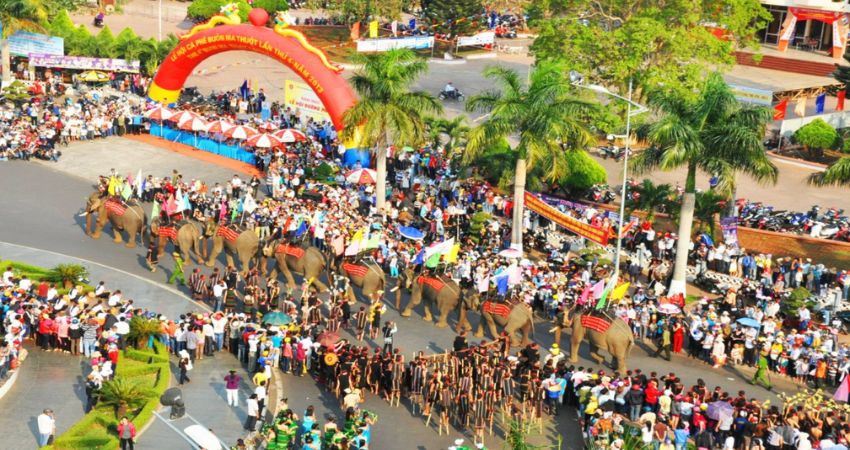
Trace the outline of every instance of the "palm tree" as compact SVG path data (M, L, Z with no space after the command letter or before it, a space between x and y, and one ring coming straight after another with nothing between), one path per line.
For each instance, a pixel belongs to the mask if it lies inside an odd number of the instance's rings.
M466 116L457 116L451 119L438 118L433 122L432 127L442 135L444 135L448 138L444 144L445 153L448 158L452 157L454 152L465 145L465 141L471 128L466 123Z
M472 160L495 144L515 136L518 143L510 149L517 154L514 183L514 200L511 244L516 248L522 248L522 224L525 187L527 172L540 163L545 178L551 181L562 179L570 170L563 155L570 151L581 151L591 143L593 137L586 125L586 119L594 104L572 97L572 87L565 75L566 71L562 66L551 63L537 65L530 74L528 86L524 86L519 75L516 71L502 67L489 67L483 74L500 86L501 90L491 90L471 97L466 104L467 111L481 111L490 114L485 122L469 131L464 159Z
M129 322L130 330L127 336L129 341L135 343L135 347L139 349L152 347L153 338L159 335L161 331L161 326L159 321L154 319L149 319L142 316L133 316Z
M682 200L675 267L670 289L671 294L684 292L688 249L694 214L697 170L717 175L719 182L715 189L726 198L734 192L737 172L744 173L758 182L775 184L778 177L778 168L767 158L762 142L767 124L773 119L770 108L745 106L738 102L718 72L707 77L704 84L695 95L688 97L675 93L650 92L648 97L650 105L659 116L657 120L639 128L638 136L648 141L651 146L632 160L633 169L638 173L647 173L655 169L667 171L682 167L687 167L684 195Z
M819 187L830 186L850 186L850 157L842 157L829 166L824 172L815 172L808 177L808 183Z
M379 211L384 211L386 200L386 162L388 145L413 145L421 143L426 137L424 117L442 112L442 104L426 91L410 91L411 84L427 69L427 63L408 49L397 49L383 53L357 56L356 61L364 66L351 77L350 82L359 96L359 101L343 115L345 127L342 133L343 139L359 139L358 144L374 148L377 174L376 187L376 205Z
M694 219L700 224L697 228L697 232L702 232L707 228L712 238L715 239L716 223L716 219L719 214L723 213L726 208L727 200L724 196L712 190L700 192L695 195Z
M11 80L11 57L8 38L16 32L21 30L30 31L43 31L44 27L41 25L47 22L47 11L41 0L0 0L0 24L2 24L2 49L0 49L2 60L2 87L7 86Z
M116 413L116 417L121 417L127 415L128 409L141 407L151 395L150 390L143 387L140 383L128 381L122 377L117 376L113 379L104 383L100 391L100 396L99 405L113 407Z
M630 210L641 210L646 212L646 220L653 221L654 217L657 212L662 212L667 206L673 193L673 190L670 184L654 184L650 179L644 179L641 184L634 188L634 192L638 194L637 200L629 199L629 206Z

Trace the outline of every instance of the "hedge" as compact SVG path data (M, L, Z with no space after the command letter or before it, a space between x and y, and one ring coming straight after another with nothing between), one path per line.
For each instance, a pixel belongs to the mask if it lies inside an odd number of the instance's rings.
M119 360L114 377L120 377L128 380L143 379L152 374L156 374L157 378L151 390L150 396L144 406L137 411L130 419L138 429L142 429L153 417L153 414L159 406L159 398L170 385L171 368L167 350L161 342L155 341L155 351L127 348L119 354ZM112 450L118 447L120 443L116 431L118 421L112 408L104 407L92 410L55 440L54 444L45 448L53 450L74 450L79 449ZM129 364L131 360L145 365Z

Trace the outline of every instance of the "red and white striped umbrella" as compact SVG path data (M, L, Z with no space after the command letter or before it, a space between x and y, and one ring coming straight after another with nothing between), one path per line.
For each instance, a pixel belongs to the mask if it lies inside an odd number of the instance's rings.
M186 121L198 118L200 118L199 114L189 111L185 110L174 114L167 120L177 123L178 126L182 125Z
M282 129L272 134L276 137L279 138L282 142L289 143L300 141L306 141L307 137L304 133L296 129L286 128L288 129Z
M219 133L224 133L235 126L235 125L231 123L224 120L216 120L208 123L207 132L212 134Z
M175 114L168 108L161 106L157 106L145 112L144 115L148 119L161 122L161 121L168 120Z
M269 148L281 146L282 142L277 138L270 134L262 133L263 134L258 134L250 138L246 141L246 144L252 146L260 148Z
M347 174L346 179L349 183L356 184L375 184L377 177L377 171L370 169L358 169L352 171Z
M231 128L224 133L225 136L230 138L237 139L247 139L259 133L253 128L241 125L239 125Z
M206 131L208 125L206 121L202 118L196 117L178 124L178 128L182 130L191 131Z
M273 131L276 127L276 125L270 122L265 122L263 123L262 123L257 126L258 130L264 131L265 132L269 132Z

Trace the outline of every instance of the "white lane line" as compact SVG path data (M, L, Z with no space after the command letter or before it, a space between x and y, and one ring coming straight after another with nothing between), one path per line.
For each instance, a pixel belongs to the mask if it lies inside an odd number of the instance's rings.
M81 261L100 267L104 269L114 271L133 278L153 286L167 291L197 305L198 306L211 312L212 310L209 306L193 299L176 289L170 286L161 284L136 274L120 269L116 268L94 261L44 249L1 241L0 245L6 245L32 251L48 253L59 257L75 259Z

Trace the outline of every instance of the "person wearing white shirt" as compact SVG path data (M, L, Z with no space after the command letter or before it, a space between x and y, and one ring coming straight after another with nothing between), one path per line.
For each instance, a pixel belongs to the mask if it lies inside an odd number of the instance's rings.
M53 411L50 409L44 409L42 414L37 417L37 421L39 434L39 447L43 447L47 445L50 438L55 432L55 419L53 415Z

